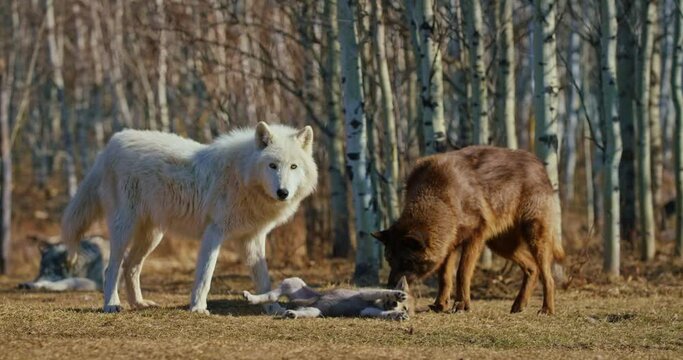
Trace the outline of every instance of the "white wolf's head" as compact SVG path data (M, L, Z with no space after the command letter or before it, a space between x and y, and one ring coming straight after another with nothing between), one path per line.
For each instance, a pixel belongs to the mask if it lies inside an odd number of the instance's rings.
M295 199L299 200L309 195L314 189L317 182L317 168L312 156L313 136L313 130L309 125L299 130L286 126L280 125L270 126L263 122L259 122L255 130L255 143L260 152L255 169L257 173L260 184L268 195L277 200L284 201Z

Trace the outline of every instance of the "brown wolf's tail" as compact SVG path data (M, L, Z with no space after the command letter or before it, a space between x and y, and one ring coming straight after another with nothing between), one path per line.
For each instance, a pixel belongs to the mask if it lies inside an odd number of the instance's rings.
M98 193L98 188L101 181L103 167L101 163L102 160L100 155L93 167L81 183L75 195L70 201L65 210L62 218L61 229L61 240L67 247L69 254L69 264L73 265L76 260L80 241L84 233L94 221L100 218L102 214L102 210Z
M557 198L553 197L553 209L555 215L552 224L553 228L551 229L552 235L552 253L555 264L553 264L553 276L558 283L564 283L566 279L563 263L565 256L565 252L562 245L561 213L560 205Z

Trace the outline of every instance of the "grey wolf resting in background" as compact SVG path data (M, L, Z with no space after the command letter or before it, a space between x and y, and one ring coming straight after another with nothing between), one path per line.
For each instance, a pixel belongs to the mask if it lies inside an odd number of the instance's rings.
M295 309L285 311L283 316L287 318L343 317L370 317L394 320L407 320L410 314L414 314L413 300L410 295L407 282L405 277L400 280L395 290L379 289L336 289L320 292L309 287L299 277L285 279L278 288L260 295L253 295L247 291L242 294L252 304L260 304L275 303L282 296L287 297L290 302L299 307Z
M106 240L99 236L93 236L82 239L78 251L78 258L74 266L69 269L67 262L68 255L66 246L58 241L58 236L47 239L32 238L39 243L41 254L39 274L34 281L20 284L18 288L34 290L67 291L93 291L102 289L104 268L109 256L109 247Z
M293 216L302 200L313 192L317 183L318 171L312 155L314 130L309 126L299 129L283 125L271 125L261 122L254 128L235 130L209 144L203 144L172 134L152 131L124 130L113 135L67 207L62 218L62 239L74 256L80 237L96 219L105 218L109 229L111 254L104 281L104 312L118 312L122 310L118 292L119 279L123 278L129 304L134 308L145 308L157 304L143 298L140 285L140 276L144 261L160 242L165 232L184 238L202 238L190 302L190 311L208 315L207 298L221 244L226 240L241 248L244 261L251 271L252 278L259 293L271 290L265 251L266 236L273 229ZM281 311L276 303L266 307L270 313Z

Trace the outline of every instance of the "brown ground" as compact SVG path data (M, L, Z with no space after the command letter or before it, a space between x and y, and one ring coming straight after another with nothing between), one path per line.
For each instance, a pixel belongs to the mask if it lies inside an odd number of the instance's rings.
M540 358L683 358L683 264L662 261L642 269L631 266L625 280L611 283L599 275L599 269L585 264L580 272L577 266L569 266L574 278L567 289L558 290L556 317L536 316L541 300L538 292L524 313L513 315L507 314L519 282L518 270L500 271L478 271L473 290L473 311L465 314L445 314L421 313L403 323L361 319L329 319L277 320L260 313L260 307L247 305L238 295L242 290L251 288L250 280L241 266L224 262L218 268L208 306L214 315L207 317L186 312L193 272L191 264L156 256L151 259L143 274L143 290L148 298L161 304L162 308L113 314L99 313L102 299L100 293L31 293L14 289L17 283L27 279L27 275L0 278L0 358L15 359L38 358L219 358L223 359L290 358L304 359L333 358ZM298 270L274 269L271 273L276 281L296 274L317 287L345 283L351 276L351 261L326 262ZM423 286L417 292L422 295L421 305L427 304L435 293L433 287ZM589 282L585 277L586 273L594 275Z
M653 263L645 265L636 259L636 250L625 244L622 278L611 282L601 272L600 239L587 236L580 207L565 211L564 225L568 256L566 268L571 280L557 292L557 314L552 317L535 315L541 304L539 288L523 314L507 314L520 282L519 270L508 266L498 259L493 271L478 270L474 280L472 312L464 314L421 313L402 323L362 319L335 319L277 320L262 314L259 307L247 305L238 294L252 286L244 268L238 264L234 253L224 251L217 267L209 303L213 316L199 316L186 311L192 281L197 242L176 240L166 241L155 251L143 270L142 285L145 296L161 304L161 308L139 311L127 310L117 315L100 313L102 298L100 293L32 293L15 289L18 283L34 278L37 270L37 249L23 240L30 232L52 235L57 232L57 220L65 199L57 201L47 193L44 202L38 194L15 190L13 268L10 276L0 277L0 359L57 358L81 359L116 358L318 359L405 358L453 359L462 358L546 358L551 359L622 358L683 358L683 260L672 260L672 233L663 231L659 236L658 257ZM289 276L299 276L315 287L348 284L352 271L352 260L306 262L299 268L273 266L271 274L275 282ZM417 290L423 306L434 300L435 283L429 281ZM273 263L288 264L277 256L280 250L268 257Z

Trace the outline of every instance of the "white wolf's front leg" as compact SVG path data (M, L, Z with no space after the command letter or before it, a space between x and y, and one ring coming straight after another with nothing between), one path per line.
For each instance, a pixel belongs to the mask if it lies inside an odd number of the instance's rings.
M260 294L266 293L271 290L271 286L265 254L266 231L251 238L247 238L243 244L245 255L245 262L251 272L252 279L255 284L257 292ZM264 306L267 313L273 315L283 314L284 310L278 303L270 303Z
M196 275L190 303L190 311L209 315L207 308L207 298L220 247L224 239L224 233L216 224L210 224L206 229L203 235L201 245L200 251L197 262Z
M407 312L404 311L394 310L385 311L375 307L369 307L362 310L360 314L363 317L381 318L384 319L400 321L404 320L408 320L409 316Z

